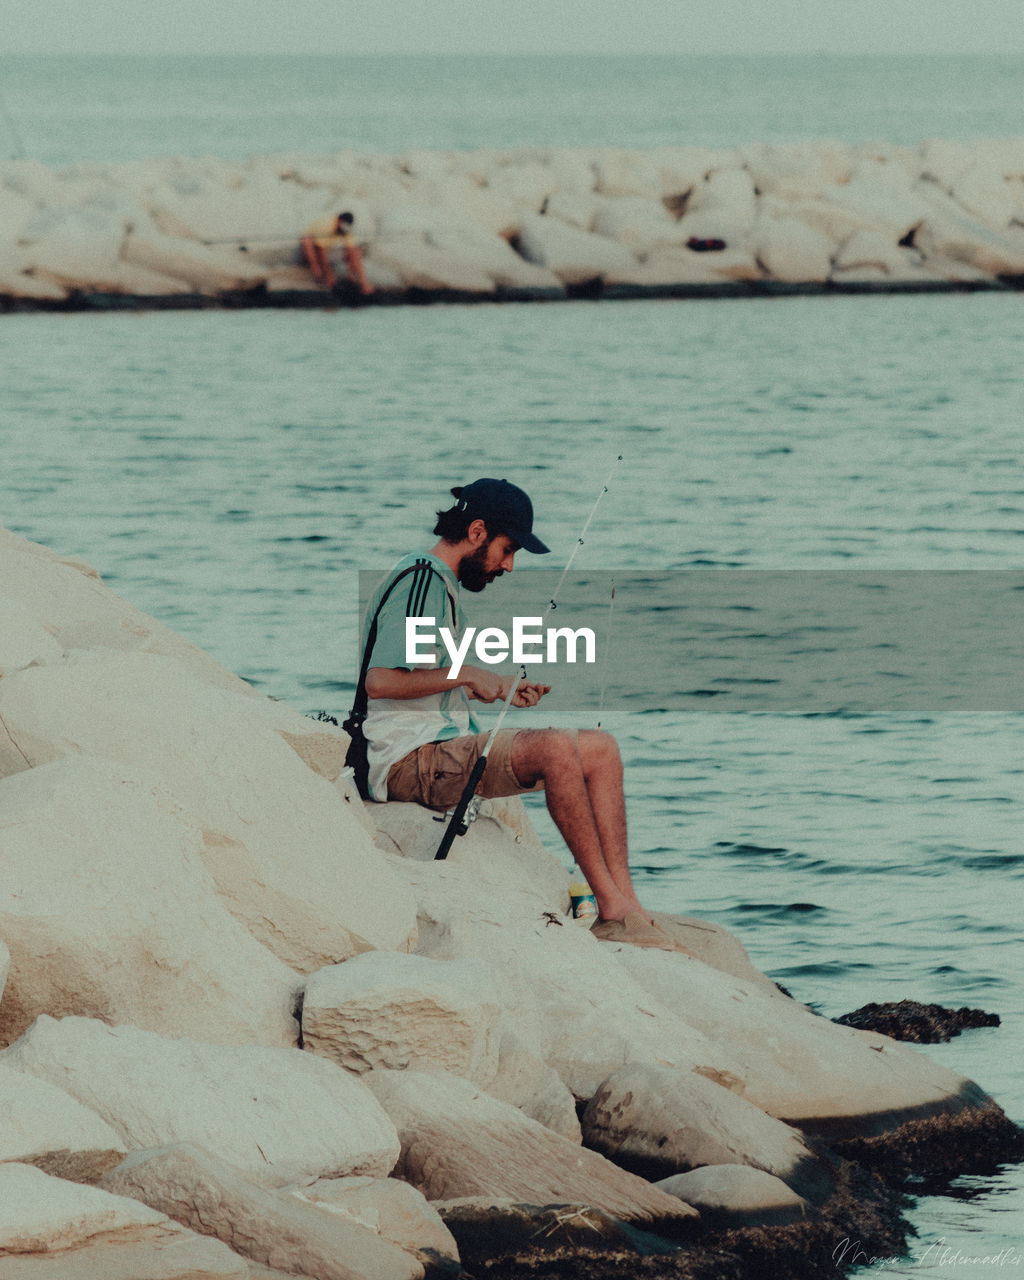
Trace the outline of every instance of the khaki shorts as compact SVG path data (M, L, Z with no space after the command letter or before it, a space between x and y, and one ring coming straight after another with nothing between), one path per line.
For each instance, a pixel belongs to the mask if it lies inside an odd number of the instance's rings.
M490 735L482 732L474 735L466 735L443 741L432 741L411 752L394 764L387 774L388 800L412 802L440 811L450 809L458 803L469 776ZM502 729L497 733L487 757L487 766L475 793L484 798L502 797L543 789L543 781L525 787L516 776L511 765L511 748L517 729Z

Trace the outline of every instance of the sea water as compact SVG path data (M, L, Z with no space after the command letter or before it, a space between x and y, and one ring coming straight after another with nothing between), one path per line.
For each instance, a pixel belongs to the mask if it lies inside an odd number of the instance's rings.
M570 146L652 147L664 144L718 146L828 138L846 142L878 141L912 145L930 137L961 140L1017 135L1024 131L1022 58L1011 56L741 57L729 56L485 57L397 56L122 57L10 56L0 59L0 85L7 108L8 153L22 152L47 164L139 160L161 155L217 156L230 159L286 151L332 154L347 149L399 153L418 148L459 149Z
M742 573L807 585L821 572L1024 574L1021 357L1024 323L1017 294L411 308L356 311L4 316L0 416L2 523L23 535L90 560L114 589L204 647L263 691L307 712L347 710L355 667L357 572L429 543L433 514L452 485L482 475L507 475L533 494L539 531L563 564L606 477L615 470L576 565L618 583L603 637L636 639L622 664L678 673L677 696L660 706L619 696L613 681L599 709L575 705L571 673L558 672L548 717L597 718L619 738L626 763L631 842L641 895L652 907L702 915L736 932L757 964L818 1011L835 1017L866 1002L907 998L996 1011L1003 1023L924 1051L982 1084L1015 1120L1023 1120L1024 987L1020 971L1024 725L1020 679L1010 673L1002 706L936 696L911 707L792 701L773 710L699 692L723 687L712 647L636 583L671 581L685 605L695 575ZM163 86L148 115L119 107L108 61L84 59L68 82L103 102L80 120L67 97L46 105L23 60L5 83L26 139L49 130L52 162L175 152L243 153L271 148L353 145L341 121L328 139L316 74L302 114L289 59L254 66L135 61L121 75ZM453 60L407 75L408 63L365 65L357 115L383 120L374 147L447 146L541 142L541 106L549 141L593 143L595 97L623 104L602 118L616 144L647 145L676 128L661 95L645 92L630 59L575 66L572 93L544 60L524 60L534 131L489 111L485 86L426 132L416 103ZM796 133L885 137L876 106L892 89L873 60L838 60L834 75L877 88L827 103L828 65L802 61L820 115L804 121L771 89L794 84L793 60L748 62L751 78L710 73L681 92L705 104L705 133L678 141L740 142ZM958 1179L947 1194L917 1199L909 1258L886 1273L976 1280L1023 1264L1024 1175L1017 1169ZM908 61L919 118L889 120L890 137L1014 132L1003 91L1007 60L952 60L933 99L923 93L939 62ZM753 618L745 650L768 666L778 654L778 630ZM280 86L248 122L235 95L257 80ZM990 658L993 614L974 618L974 666ZM532 813L549 846L571 861L539 804ZM823 598L821 648L844 651ZM911 649L910 637L889 656L892 670ZM745 107L723 89L746 84Z

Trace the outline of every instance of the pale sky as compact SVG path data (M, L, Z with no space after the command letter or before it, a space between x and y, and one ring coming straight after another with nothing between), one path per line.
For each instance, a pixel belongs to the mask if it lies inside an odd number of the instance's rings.
M931 53L997 52L1024 54L1024 0L783 0L491 0L235 0L77 0L71 5L40 5L37 0L0 0L0 54L25 52L254 53L769 53L786 52Z

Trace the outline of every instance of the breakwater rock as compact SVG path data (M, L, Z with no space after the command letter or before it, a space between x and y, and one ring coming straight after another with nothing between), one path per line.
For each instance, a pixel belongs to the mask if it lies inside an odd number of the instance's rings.
M569 297L712 296L801 292L1008 288L1024 285L1024 137L966 143L930 140L913 147L874 143L753 144L723 151L687 145L642 151L531 148L509 151L257 156L242 164L180 157L117 165L83 164L55 171L28 159L0 164L0 309L136 306L299 306L444 300L543 300ZM346 285L333 292L315 285L297 245L310 222L350 210L373 292L368 298ZM345 280L344 252L338 249L337 271Z
M704 921L658 916L693 955L600 942L569 916L568 873L535 836L520 801L490 802L446 862L434 862L438 823L415 805L363 805L344 774L345 734L266 698L107 588L87 564L0 531L0 1085L6 1122L0 1135L0 1279L5 1280L146 1280L182 1276L397 1280L478 1274L724 1276L836 1274L835 1243L851 1237L876 1256L898 1253L903 1232L893 1185L915 1173L960 1172L1021 1153L1020 1132L978 1086L883 1035L836 1025L793 1000L753 967L738 939Z

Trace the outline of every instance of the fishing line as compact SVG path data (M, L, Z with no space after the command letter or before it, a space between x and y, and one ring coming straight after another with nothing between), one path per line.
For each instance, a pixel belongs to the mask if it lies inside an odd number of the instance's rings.
M464 835L476 817L483 799L474 794L486 767L488 754L515 695L520 681L528 676L527 670L524 664L520 669L520 675L511 677L508 691L481 754L476 762L458 803L453 811L435 856L435 861L446 858L456 835ZM607 493L616 470L621 462L623 455L619 454L598 494L546 607L541 624L557 607L557 598L578 551L584 544L585 538L603 495Z
M613 579L610 596L606 624L604 676L600 693L598 711L597 728L600 729L602 721L609 676L610 664L610 653L612 633L612 623L615 595L615 583Z

